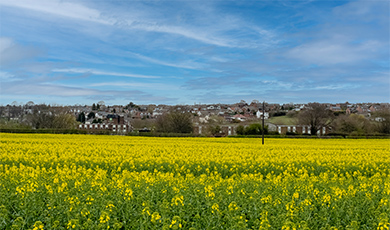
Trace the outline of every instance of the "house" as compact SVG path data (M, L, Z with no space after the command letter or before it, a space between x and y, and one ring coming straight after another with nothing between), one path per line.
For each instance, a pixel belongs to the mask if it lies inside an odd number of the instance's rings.
M293 133L300 134L311 134L311 130L309 125L276 125L278 133L281 134ZM331 130L327 127L322 127L319 131L318 129L317 135L319 136L328 134L330 131Z
M330 105L329 109L334 112L337 112L342 111L341 106L340 104L335 104L337 105Z
M210 116L208 115L203 116L205 117L199 117L199 122L202 123L208 123L208 121L210 118Z
M131 114L131 118L134 119L141 119L141 113L137 111L138 112L132 112Z
M241 121L244 121L248 118L241 114L237 114L233 116L233 119Z
M221 131L215 136L226 136L235 135L236 133L234 126L228 125L222 125L221 127ZM196 125L195 127L194 125L193 133L196 134L203 135L208 134L207 130L207 126L203 125Z
M258 118L262 118L263 116L263 112L259 110L256 112L256 117ZM269 119L269 114L270 113L266 112L264 114L264 119Z
M96 113L95 114L95 118L99 119L103 119L103 115L98 112Z
M150 115L154 118L158 118L156 117L161 116L164 114L161 112L157 111L153 111L152 115Z
M114 124L124 124L124 117L116 114L108 114L107 117L107 123Z
M85 130L89 132L90 133L95 133L105 131L111 131L117 133L126 133L130 131L131 131L131 127L128 125L124 124L106 123L103 123L99 124L80 124L77 128L81 130Z

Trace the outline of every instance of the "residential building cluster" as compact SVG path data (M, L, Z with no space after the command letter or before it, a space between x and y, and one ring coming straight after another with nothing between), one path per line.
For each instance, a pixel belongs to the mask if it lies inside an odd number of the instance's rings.
M254 122L258 122L264 117L269 130L283 134L287 133L310 134L310 126L299 125L274 124L268 121L270 117L281 116L306 109L307 104L277 104L265 103L263 108L263 103L255 100L248 104L244 100L234 104L205 104L183 105L137 105L133 103L126 105L106 105L102 102L91 105L55 106L35 104L32 101L24 105L11 104L13 105L0 106L0 114L2 119L20 121L26 118L30 114L39 113L66 113L75 117L78 122L76 129L84 130L91 132L109 131L117 133L125 133L135 131L147 131L153 129L150 127L135 127L136 121L152 121L172 110L193 114L194 133L202 135L206 132L207 125L217 120L221 127L221 134L226 135L236 135L235 129L239 125L246 125ZM357 103L353 104L347 102L335 104L325 103L326 107L334 113L355 114L362 115L369 119L374 112L384 108L390 108L389 103ZM323 127L317 134L322 135L330 132L329 127Z

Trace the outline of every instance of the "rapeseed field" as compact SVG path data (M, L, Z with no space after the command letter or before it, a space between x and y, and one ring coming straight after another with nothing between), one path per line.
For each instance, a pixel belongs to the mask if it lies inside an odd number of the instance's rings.
M389 229L390 211L390 140L362 139L357 140L335 139L266 139L265 146L261 145L261 140L253 138L156 138L113 136L30 134L2 134L0 136L0 229L195 229L373 229L382 230Z

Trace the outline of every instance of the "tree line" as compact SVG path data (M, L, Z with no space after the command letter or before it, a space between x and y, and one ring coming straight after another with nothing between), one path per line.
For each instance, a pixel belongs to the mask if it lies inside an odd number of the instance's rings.
M316 103L309 103L304 110L298 111L291 111L286 115L297 119L297 124L310 126L312 134L316 134L322 127L331 127L331 133L334 135L365 135L390 134L390 108L383 108L373 113L370 119L358 114L345 114L338 112L333 112L327 108L324 104ZM67 107L55 107L47 105L33 105L26 104L25 107L31 110L27 113L23 113L22 107L18 106L14 106L8 107L8 122L5 116L0 121L0 129L11 128L25 129L27 128L40 129L74 129L80 121L82 123L88 119L95 118L95 112L74 114L69 114ZM196 115L191 113L182 111L174 108L160 116L151 123L141 120L131 120L133 127L138 126L152 126L154 131L160 133L178 133L185 134L192 133L194 128L193 120ZM205 127L205 135L216 136L221 135L222 131L222 126L227 123L224 118L217 115L211 116ZM258 122L244 126L239 124L235 125L237 135L258 135L263 133L263 128ZM17 114L22 115L18 121L9 120L11 116L16 116ZM264 128L264 134L276 134L269 131L267 125ZM133 108L137 106L131 102L128 107ZM95 110L101 106L95 105ZM97 124L100 121L96 120Z
M328 109L327 109L325 105L318 103L309 103L306 109L298 113L297 116L299 124L308 125L311 127L311 133L314 134L323 127L327 126L332 128L331 134L337 135L335 134L344 135L362 135L385 134L390 134L390 108L383 108L373 113L371 119L368 119L362 115L356 114L351 114L335 113Z

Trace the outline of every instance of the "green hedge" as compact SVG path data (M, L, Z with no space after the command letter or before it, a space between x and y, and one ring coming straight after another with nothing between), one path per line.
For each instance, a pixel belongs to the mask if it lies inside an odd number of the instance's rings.
M0 128L0 132L9 133L42 133L61 134L87 134L87 131L83 130L71 129L41 129L17 128Z

